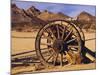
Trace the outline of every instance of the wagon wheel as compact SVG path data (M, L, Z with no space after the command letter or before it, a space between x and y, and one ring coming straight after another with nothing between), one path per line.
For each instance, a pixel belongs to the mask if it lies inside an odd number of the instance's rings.
M71 64L73 63L74 65L78 59L73 56L77 55L81 55L81 38L79 33L75 27L70 23L62 20L58 20L50 22L41 29L40 30L37 35L36 39L35 44L37 55L39 58L42 64L46 65L44 66L55 65Z

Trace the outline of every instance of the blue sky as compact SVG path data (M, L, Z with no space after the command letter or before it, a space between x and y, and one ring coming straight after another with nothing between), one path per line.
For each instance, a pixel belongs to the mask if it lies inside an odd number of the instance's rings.
M20 8L27 9L32 6L34 6L41 11L47 10L51 12L58 13L56 12L61 12L72 17L73 17L77 16L80 12L85 11L93 15L94 17L96 12L95 9L96 11L96 7L92 5L81 5L73 4L75 5L71 4L66 4L54 3L50 3L40 2L26 1L19 1L13 0L12 3L14 3Z

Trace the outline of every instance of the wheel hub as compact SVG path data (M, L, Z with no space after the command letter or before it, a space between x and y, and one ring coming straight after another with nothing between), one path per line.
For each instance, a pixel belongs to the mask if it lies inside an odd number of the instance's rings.
M66 51L64 50L69 50L67 49L67 45L62 39L58 39L54 41L53 46L53 47L56 52L61 52L59 53Z

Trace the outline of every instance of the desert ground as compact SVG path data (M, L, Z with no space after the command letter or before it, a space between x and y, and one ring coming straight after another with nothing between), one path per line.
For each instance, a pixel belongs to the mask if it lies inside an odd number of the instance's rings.
M35 50L35 42L36 36L38 31L32 32L20 32L12 31L11 34L11 43L12 41L11 46L12 50L11 48L11 53L12 55L24 52ZM25 67L23 66L19 67L21 66L13 68L12 69L12 74L23 73L29 73L36 72L34 73L39 72L43 72L58 71L63 71L68 70L66 71L73 70L80 70L91 69L95 69L96 66L95 63L91 63L89 64L85 64L75 65L67 66L67 65L60 67L62 66L57 66L53 68L47 69L43 69L38 71L34 71L34 67L35 69L34 65L29 66ZM84 35L85 33L85 38L86 42L85 40L85 46L89 49L94 52L96 51L96 47L95 49L96 45L96 37L95 36L96 34L92 32L92 33L85 32ZM29 55L31 54L33 53L29 53ZM16 55L15 57L17 57ZM13 59L13 56L12 57Z

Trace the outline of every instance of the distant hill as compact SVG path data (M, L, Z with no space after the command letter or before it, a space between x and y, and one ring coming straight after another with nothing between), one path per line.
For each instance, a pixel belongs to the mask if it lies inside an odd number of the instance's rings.
M12 6L11 11L11 15L12 23L18 23L27 22L31 22L31 18L27 16L26 15L23 11L23 10L19 8L14 4L12 4L11 8Z
M39 28L44 27L42 26L46 24L45 23L51 20L63 19L64 20L68 18L73 18L71 17L66 15L61 12L55 13L51 12L47 10L45 10L42 12L34 6L32 6L26 10L20 8L15 5L17 4L12 4L11 7L11 20L12 20L11 22L12 30L25 31L33 31L31 30ZM84 11L82 12L78 15L77 16L77 20L79 24L80 22L80 27L84 29L94 29L95 31L96 27L96 17L91 15L91 14L88 13Z
M77 17L78 22L81 23L81 27L85 29L96 29L96 17L91 15L91 14L88 13L84 11L80 13Z
M11 7L11 17L12 23L11 21L12 25L12 30L15 30L13 29L17 30L16 29L21 30L23 30L24 28L24 30L30 28L32 29L32 27L35 28L36 27L40 27L45 24L45 21L42 20L35 16L38 15L40 13L38 9L37 11L36 9L32 7L27 10L22 9L18 8L15 4L12 4ZM34 11L34 12L33 13L33 11ZM31 29L29 29L29 30L30 30Z
M30 8L26 10L27 14L29 14L31 16L36 16L40 15L41 11L40 13L40 10L37 9L33 6L30 7Z
M90 14L84 11L82 12L77 16L77 20L80 21L82 21L83 23L83 21L87 23L92 22L96 21L95 20L95 16L93 16Z
M38 15L38 19L39 18L45 21L54 20L60 19L71 18L69 16L65 15L62 13L61 12L57 13L53 13L46 10L42 12L40 13L42 14Z

